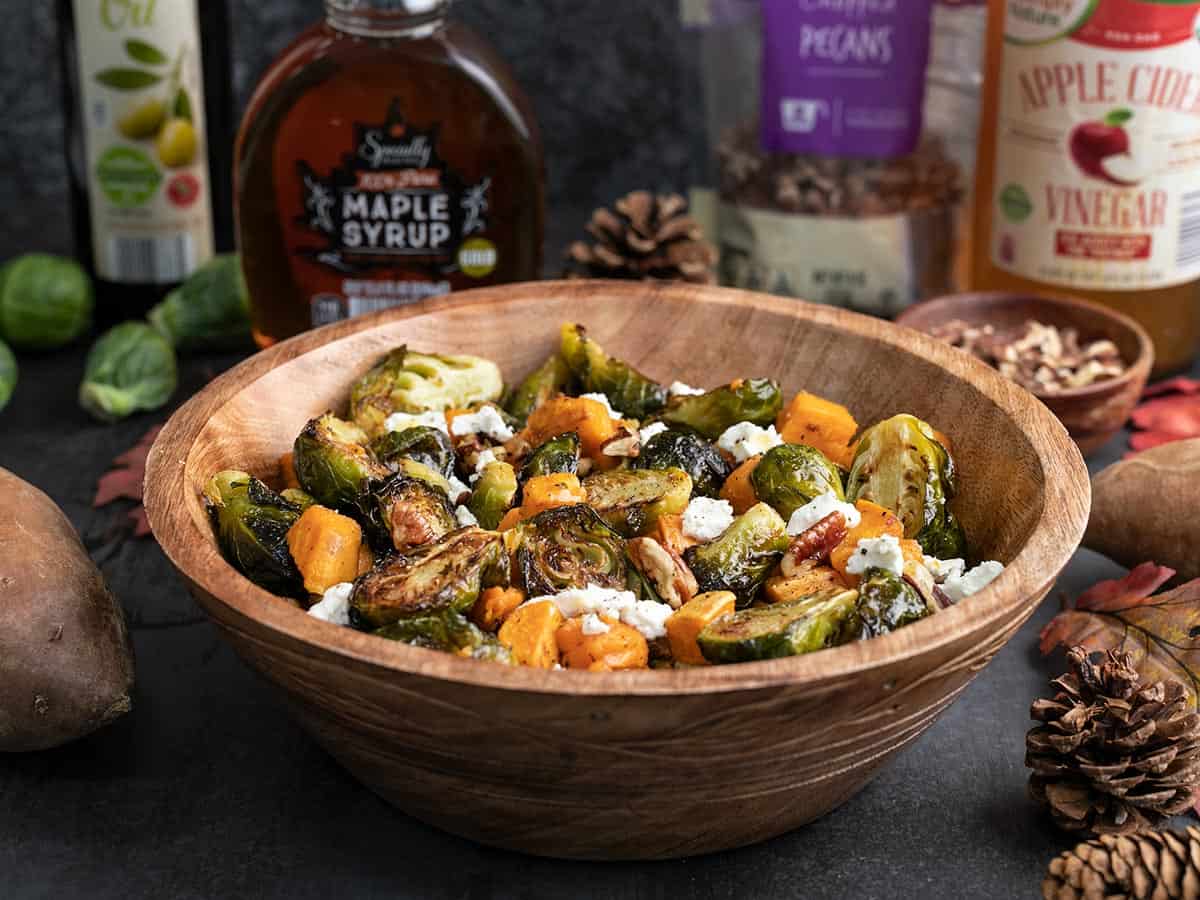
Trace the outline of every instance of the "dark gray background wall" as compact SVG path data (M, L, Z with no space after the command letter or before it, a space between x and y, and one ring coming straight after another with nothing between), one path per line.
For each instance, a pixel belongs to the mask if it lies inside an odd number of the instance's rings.
M678 24L677 0L457 0L451 14L487 35L514 69L536 108L546 147L550 246L552 254L581 227L592 207L634 188L679 189L689 184L702 113L690 43ZM69 252L71 242L63 160L55 3L0 0L4 25L0 32L0 105L5 123L0 135L0 247L6 253L39 249ZM232 0L234 79L239 115L258 78L281 48L323 13L320 0Z

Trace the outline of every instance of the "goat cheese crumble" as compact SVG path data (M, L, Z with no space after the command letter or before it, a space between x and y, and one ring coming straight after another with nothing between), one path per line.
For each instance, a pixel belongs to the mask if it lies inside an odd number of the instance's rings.
M986 561L961 574L948 576L941 585L943 592L955 603L982 590L1003 572L1004 565L996 561Z
M860 575L872 568L884 569L898 576L903 574L904 560L899 538L889 533L876 538L866 538L859 540L846 565L846 571L851 574Z
M926 554L923 559L924 563L936 582L941 583L952 577L961 577L966 569L965 562L962 558L955 558L943 560Z
M682 527L685 535L700 541L711 541L724 532L732 524L734 517L733 506L726 500L714 499L703 497L695 497L690 500L682 516Z
M444 411L438 410L432 410L416 414L403 412L394 412L385 419L384 426L387 431L394 432L402 431L412 427L423 426L434 428L449 434Z
M595 392L585 393L580 395L580 399L588 399L602 404L610 417L615 420L622 420L624 417L622 413L613 409L606 395L602 393Z
M478 520L470 510L465 506L460 505L455 508L455 516L456 520L461 527L474 526L478 525Z
M448 477L449 489L449 498L452 502L456 502L462 498L464 494L469 494L472 489L453 474Z
M334 585L327 589L320 600L308 609L308 614L313 617L336 625L345 626L350 625L349 614L349 603L354 585L350 582L343 582Z
M581 632L585 635L592 636L606 633L611 630L610 625L604 621L600 616L594 613L588 613L583 616L581 627Z
M740 422L725 430L718 439L717 446L730 454L740 463L754 456L764 453L768 450L783 443L782 439L777 432L773 424L764 429L750 422Z
M853 528L861 522L861 515L854 505L839 500L834 492L830 491L820 495L794 511L787 524L787 533L792 537L803 533L834 512L839 512L843 515L847 528Z
M662 422L653 422L639 430L639 442L643 447L654 437L670 429Z
M454 436L464 436L472 434L482 434L498 442L504 442L509 440L513 437L514 433L494 407L490 406L485 406L473 413L463 414L455 417L452 421L449 432Z
M493 450L487 449L479 453L477 457L474 471L468 478L473 485L479 479L488 465L498 461Z
M705 389L695 388L681 381L675 381L668 387L668 394L671 396L699 396L706 393Z
M571 588L554 594L531 598L528 602L553 602L565 618L573 618L593 614L621 622L635 628L650 641L666 634L665 623L673 611L667 604L646 600L638 600L632 592L590 584L584 588Z

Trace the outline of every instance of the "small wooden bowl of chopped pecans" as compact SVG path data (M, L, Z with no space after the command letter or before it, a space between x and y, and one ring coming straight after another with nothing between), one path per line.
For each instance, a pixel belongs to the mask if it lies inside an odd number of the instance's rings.
M1095 452L1123 427L1143 390L1155 359L1150 337L1135 320L1103 306L1079 299L999 292L950 294L912 306L899 316L896 322L939 337L996 369L1031 392L1055 413L1085 455Z

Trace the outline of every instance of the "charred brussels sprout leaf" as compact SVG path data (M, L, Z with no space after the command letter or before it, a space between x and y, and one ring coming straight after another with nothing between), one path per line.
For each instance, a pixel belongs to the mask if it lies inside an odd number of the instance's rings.
M662 516L681 514L687 506L692 490L692 481L687 473L679 469L616 469L591 475L583 481L588 503L608 525L627 538L652 529Z
M789 543L785 522L768 504L758 503L734 521L732 525L714 541L689 548L684 553L685 561L696 577L700 593L723 590L735 593L739 607L749 605L754 599L770 571L780 560Z
M508 650L495 636L481 630L459 613L447 611L439 614L422 615L404 619L378 629L373 633L378 636L420 647L476 658L511 664L511 656Z
M834 493L840 501L845 499L840 473L836 466L818 450L807 445L783 444L768 450L752 473L751 480L757 498L773 507L786 522L795 510L821 495L830 492Z
M501 374L495 363L477 356L428 354L420 353L401 347L390 352L352 386L350 396L351 418L371 436L383 433L385 419L393 412L419 413L423 411L468 407L497 400L504 389Z
M372 483L366 496L362 502L366 513L368 534L375 546L383 546L390 540L391 545L402 553L440 538L458 527L452 506L445 491L423 480L412 477L404 471L393 474L380 483Z
M280 496L286 501L296 507L302 512L310 506L316 505L316 500L311 495L299 488L287 488L280 492Z
M960 545L962 534L948 507L956 491L956 476L953 461L928 424L912 415L901 414L881 422L864 432L854 457L847 483L847 495L851 501L868 500L892 510L904 523L905 537L917 539L923 546L951 548Z
M641 449L641 453L633 462L634 468L660 470L674 468L684 471L692 478L692 495L716 498L725 480L731 472L731 466L713 445L693 433L678 431L666 431L656 435Z
M467 506L482 528L493 530L497 528L505 513L514 505L518 489L518 483L514 469L510 464L502 462L493 462L485 467L475 484Z
M531 452L521 469L519 480L522 485L533 477L559 473L577 474L580 452L580 440L578 434L570 431L547 440Z
M590 584L623 589L627 587L628 567L623 538L604 522L589 505L573 505L544 511L521 525L516 554L517 569L526 593L530 597L557 593L568 588L584 588Z
M904 579L887 570L869 569L858 587L857 617L851 637L865 639L887 634L933 613L917 590Z
M843 641L847 624L852 621L855 613L856 591L834 589L788 603L742 610L716 620L705 627L698 635L697 641L704 658L715 663L735 663L800 655L833 646Z
M287 532L300 516L300 509L275 493L261 481L242 471L226 470L213 476L204 489L203 495L223 556L240 572L263 589L285 596L299 596L304 593L301 576L290 554L286 540Z
M474 528L465 528L446 535L441 539L376 568L357 581L350 601L352 622L358 627L371 630L416 617L466 612L475 602L482 588L497 582L503 571L503 550L500 535Z
M588 337L583 326L567 324L562 327L561 355L586 392L604 393L613 408L632 418L642 419L664 407L667 395L664 388L626 363L608 355L595 341Z
M308 422L293 444L293 465L301 487L323 505L346 512L354 512L359 508L360 496L370 481L386 478L390 472L365 445L366 436L359 427L327 413Z
M925 554L941 559L967 558L969 553L965 530L953 512L947 509L941 524L926 527L917 538Z
M565 393L572 385L574 378L572 371L560 354L556 352L545 361L542 365L527 376L516 389L508 400L505 406L506 411L522 424L535 409L549 399L561 393Z
M658 418L669 427L693 432L714 441L728 428L745 420L764 427L773 423L782 408L782 396L778 385L770 379L744 379L701 395L677 397Z
M135 412L157 409L166 404L176 387L177 373L175 353L171 344L148 325L138 322L125 322L109 330L94 343L86 358L84 375L79 390L79 404L96 419L107 422L119 421Z
M454 450L449 437L444 431L427 426L414 426L400 431L387 432L372 442L371 448L380 461L390 467L395 467L397 461L403 458L415 460L447 478L453 473L455 462Z

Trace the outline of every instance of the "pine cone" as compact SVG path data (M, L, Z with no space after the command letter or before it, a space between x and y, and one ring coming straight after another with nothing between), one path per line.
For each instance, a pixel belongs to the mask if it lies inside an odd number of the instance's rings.
M1102 898L1160 898L1164 900L1197 900L1200 896L1200 828L1193 826L1184 831L1151 832L1138 835L1107 835L1081 844L1053 859L1041 887L1044 900L1098 900Z
M1200 779L1200 716L1193 711L1186 689L1176 680L1142 685L1128 653L1109 651L1101 664L1094 663L1082 647L1073 647L1067 654L1074 671L1051 682L1059 690L1053 700L1039 699L1031 707L1031 717L1042 723L1027 733L1026 765L1033 770L1028 786L1033 797L1048 807L1054 821L1063 829L1101 834L1141 832L1188 808Z
M634 191L614 203L614 211L601 207L594 211L586 229L596 242L591 245L579 240L567 248L567 277L680 280L695 283L715 283L714 267L718 257L715 247L705 239L700 225L687 214L687 201L678 194L656 196L648 191Z

